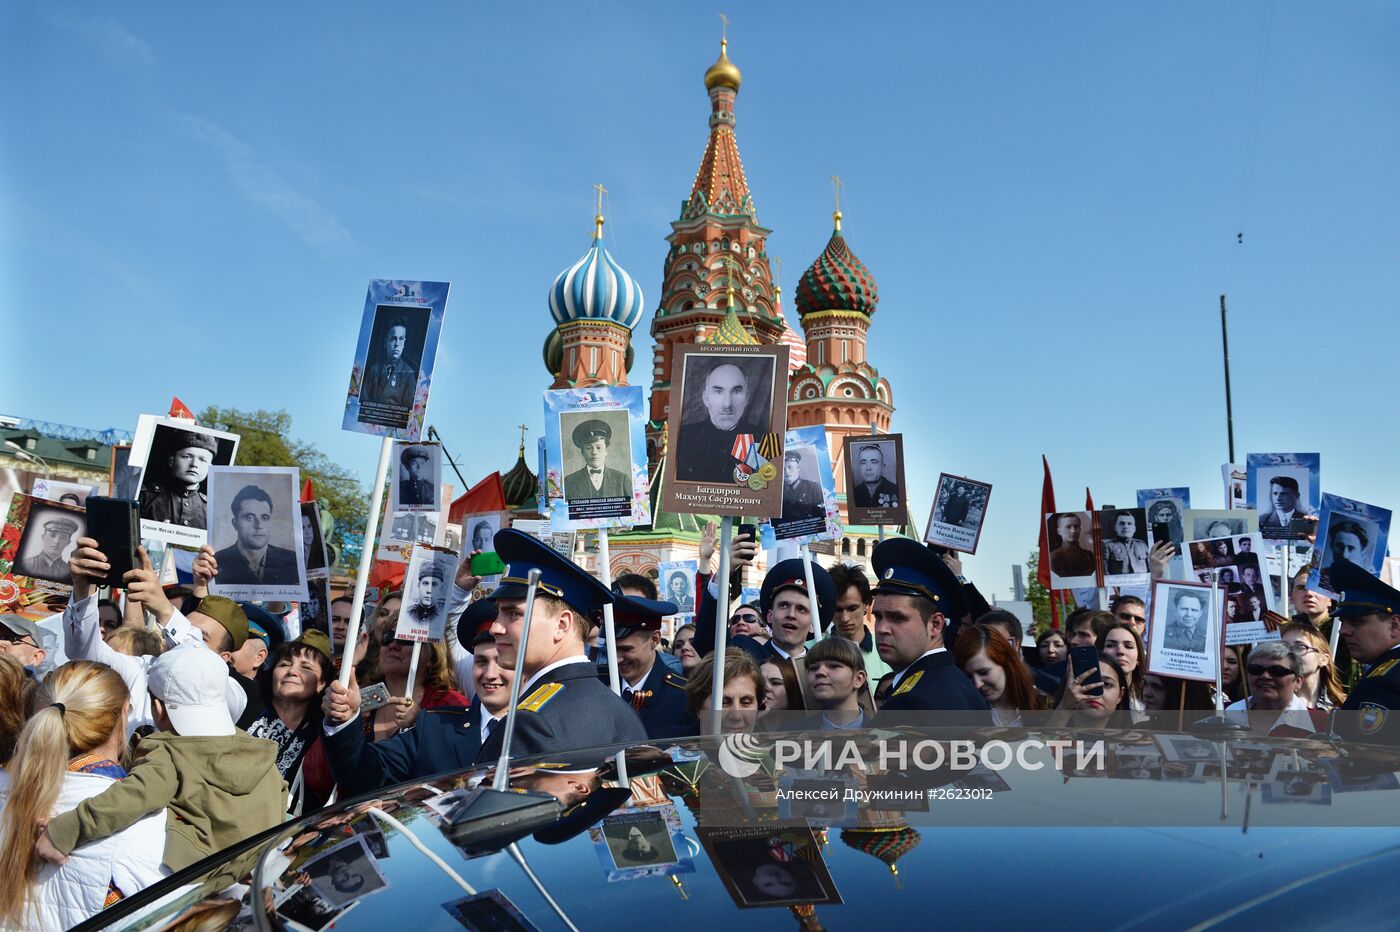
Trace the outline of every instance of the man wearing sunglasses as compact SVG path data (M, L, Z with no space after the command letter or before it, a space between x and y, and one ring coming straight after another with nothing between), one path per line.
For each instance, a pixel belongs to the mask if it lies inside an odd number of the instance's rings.
M1132 626L1139 636L1146 640L1146 605L1142 599L1133 595L1120 595L1114 599L1111 605L1111 611L1117 619Z
M43 664L47 654L43 646L42 632L36 624L14 614L2 614L0 618L0 653L8 654L17 660L28 670L36 674Z

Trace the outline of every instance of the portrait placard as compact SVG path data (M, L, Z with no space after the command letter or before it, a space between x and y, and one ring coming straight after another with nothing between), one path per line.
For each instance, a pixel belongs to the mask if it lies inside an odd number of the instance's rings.
M901 434L860 435L846 435L843 444L843 457L849 521L853 525L903 525L907 519L905 478Z
M940 474L935 491L934 502L924 538L925 542L957 551L975 554L990 497L991 484L947 474Z
M452 550L420 544L413 549L404 580L404 593L394 635L401 640L426 641L440 641L444 639L446 620L446 600L458 563L458 555Z
M416 442L421 436L433 369L449 290L449 283L374 279L370 281L357 344L342 425L343 429Z
M785 437L788 347L781 345L746 345L672 344L671 397L668 424L670 443L665 465L665 509L678 513L776 518L782 511L782 456Z
M548 390L543 394L549 522L555 531L610 527L627 527L650 522L645 434L647 413L642 386L598 387L583 389Z
M215 551L219 574L209 583L210 592L240 601L304 601L308 599L301 509L298 496L301 483L297 467L214 467L209 469L209 544Z
M35 497L50 501L55 501L79 507L85 507L87 497L91 494L97 494L97 486L88 484L68 482L37 477L33 482L32 493Z
M779 517L763 525L760 531L761 546L765 549L775 549L779 543L798 544L832 540L842 535L835 481L825 429L821 424L786 431L782 463L782 510Z
M402 563L408 562L414 545L441 545L444 525L439 513L415 512L394 512L390 510L390 502L385 502L386 512L382 523L376 559Z
M803 821L728 827L697 827L695 831L735 904L740 908L791 906L803 904L839 904L843 902L824 860L813 829Z
M1247 467L1242 464L1227 463L1222 465L1222 477L1224 485L1224 496L1227 510L1239 509L1248 507L1246 495L1247 491Z
M395 443L393 458L393 473L391 485L391 509L396 512L437 512L442 510L439 492L439 482L441 478L441 445L436 442Z
M1110 586L1141 586L1150 583L1149 548L1147 540L1146 511L1142 508L1106 508L1097 512L1102 584Z
M684 840L684 828L675 806L669 803L661 806L623 810L605 818L588 831L608 883L650 877L664 877L676 874L693 873L695 869Z
M659 562L657 584L661 600L672 602L678 606L677 615L686 615L694 613L696 609L696 575L698 568L698 560Z
M308 579L307 584L308 596L306 601L297 603L297 622L302 631L317 630L330 634L330 600L329 579L323 576Z
M111 447L109 478L110 497L136 500L139 496L141 469L131 463L132 446L120 444Z
M310 879L310 886L320 897L335 907L341 907L374 893L380 892L389 886L363 836L354 835L304 863L303 869Z
M316 501L300 503L302 530L303 560L309 579L325 575L329 572L329 557L321 522L320 508Z
M208 477L211 467L233 465L239 440L237 435L191 424L184 420L156 419L149 423L148 453L142 471L139 494L142 538L198 549L208 541Z
M1093 513L1086 511L1045 513L1052 589L1077 589L1097 587L1099 583L1097 558L1094 546L1095 539Z
M1185 541L1196 541L1231 536L1237 537L1258 532L1258 514L1254 509L1242 508L1232 510L1188 509L1185 514ZM1185 552L1184 544L1180 549Z
M464 540L462 550L464 555L478 551L485 552L494 552L494 537L497 532L510 525L506 512L490 512L464 515L462 519L463 536Z
M1378 578L1383 568L1388 544L1388 533L1392 515L1391 510L1324 492L1322 496L1316 540L1309 565L1308 588L1339 599L1342 595L1332 588L1329 577L1329 569L1338 558L1347 559Z
M444 903L443 908L458 924L471 932L483 932L487 930L502 930L506 932L538 932L538 927L527 919L515 904L500 890L493 889Z
M1219 657L1221 638L1216 615L1211 606L1211 587L1197 583L1159 580L1154 581L1152 586L1151 613L1147 632L1148 654L1148 673L1214 683L1220 661Z
M1247 455L1247 503L1259 513L1259 530L1267 540L1303 540L1316 529L1311 518L1317 515L1320 505L1320 453L1267 453Z
M1212 578L1204 574L1213 572L1219 588L1230 596L1224 618L1238 622L1262 620L1265 612L1276 610L1275 595L1265 576L1261 555L1264 545L1261 535L1257 532L1253 534L1188 542L1187 549L1191 569L1203 583Z
M65 590L72 582L68 561L80 538L86 534L86 510L66 503L47 500L22 493L12 495L10 511L0 541L0 572L9 564L8 572L13 576L59 584Z
M1223 646L1250 645L1269 640L1281 640L1280 626L1289 620L1271 611L1264 611L1258 620L1252 620L1244 617L1239 611L1239 598L1222 589L1216 589L1221 603L1218 607L1219 616L1224 620Z

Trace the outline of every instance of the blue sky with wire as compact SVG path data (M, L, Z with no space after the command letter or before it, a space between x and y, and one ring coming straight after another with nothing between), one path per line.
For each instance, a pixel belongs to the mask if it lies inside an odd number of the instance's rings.
M994 483L983 549L968 565L985 590L1008 596L1010 569L1034 544L1042 452L1048 454L1062 504L1131 502L1138 487L1191 485L1197 506L1219 507L1226 449L1217 300L1229 293L1237 459L1252 451L1321 451L1324 489L1395 508L1397 293L1400 9L1390 4L826 4L477 4L426 2L394 5L252 4L213 6L9 3L0 8L0 273L9 353L0 373L0 411L88 427L128 426L178 393L188 404L288 409L297 433L366 475L376 460L374 440L339 430L343 395L368 278L436 278L453 284L429 415L473 478L513 463L519 422L539 428L549 284L589 243L594 182L608 185L608 247L649 295L632 380L650 382L650 323L670 227L700 163L709 108L700 77L717 53L720 8L730 13L731 56L745 74L737 108L739 146L772 254L782 257L785 298L830 235L831 174L844 179L845 234L880 283L869 357L894 384L895 427L908 437L914 506L923 518L941 470Z

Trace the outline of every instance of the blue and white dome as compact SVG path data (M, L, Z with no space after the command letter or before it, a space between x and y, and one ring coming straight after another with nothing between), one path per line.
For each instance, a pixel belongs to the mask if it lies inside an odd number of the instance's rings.
M641 288L611 256L601 243L601 223L592 245L578 261L559 274L550 291L549 302L551 313L558 324L587 319L611 321L632 330L640 321L643 314L643 296Z

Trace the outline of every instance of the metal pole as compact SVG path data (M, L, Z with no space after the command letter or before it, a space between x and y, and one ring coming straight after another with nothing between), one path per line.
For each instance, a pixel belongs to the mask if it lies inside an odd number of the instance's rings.
M462 475L441 437L434 427L430 425L427 432L430 439L436 440L440 445L443 453L463 486L463 492L468 491L469 485Z
M512 679L511 692L501 752L498 758L493 783L493 789L502 791L508 788L509 757L522 684L526 677L524 667L536 592L541 574L539 568L529 570L521 635L516 647L516 665Z
M415 641L411 655L405 698L412 701L414 697L414 688L417 675L422 647L422 641Z
M1223 634L1220 628L1220 618L1218 592L1218 572L1213 572L1211 586L1210 624L1209 631L1214 638L1217 646L1217 660L1215 674L1215 690L1214 703L1217 716L1223 716L1225 708L1223 689L1223 679L1222 666L1219 655L1223 648Z
M616 695L621 696L621 685L617 662L614 608L613 604L606 604L603 608L604 634L610 687ZM599 575L603 584L609 588L613 585L610 564L610 553L609 532L606 526L598 529L599 553Z
M380 454L371 494L371 500L353 598L351 615L342 651L342 663L339 680L342 686L348 686L354 665L354 650L358 640L369 574L373 556L383 503L383 490L390 463L393 440L386 435L382 440Z
M1227 323L1226 318L1226 295L1220 294L1220 303L1225 391L1227 414L1227 431L1228 439L1229 463L1235 463L1235 453L1233 431L1233 422Z
M724 685L725 652L727 645L727 617L730 587L730 551L733 529L733 517L727 515L722 517L720 530L718 579L719 593L716 609L714 650L712 654L713 662L711 707L713 734L719 734Z

